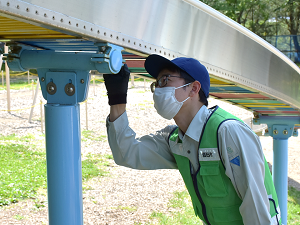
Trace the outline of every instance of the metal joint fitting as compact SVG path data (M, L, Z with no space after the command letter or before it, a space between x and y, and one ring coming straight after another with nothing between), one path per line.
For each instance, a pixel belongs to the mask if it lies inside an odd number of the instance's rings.
M4 56L3 60L6 60L8 65L11 70L16 71L27 71L27 69L23 68L22 64L21 66L21 60L20 62L21 55L24 50L31 50L35 49L27 46L24 46L24 47L14 44L9 44L10 50L11 51L7 54L4 54L5 58Z
M119 46L108 43L95 43L96 46L98 46L99 52L99 54L93 54L92 57L91 61L95 63L95 66L98 72L102 73L113 74L117 74L120 70L123 64L122 54L123 48Z

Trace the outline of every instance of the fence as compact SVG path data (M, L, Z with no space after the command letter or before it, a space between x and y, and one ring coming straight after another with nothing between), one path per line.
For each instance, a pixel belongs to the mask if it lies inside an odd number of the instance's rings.
M280 35L276 36L269 36L263 37L264 39L274 46L279 50L293 61L293 62L298 63L300 62L300 49L299 45L300 41L300 35Z
M30 109L30 112L28 118L28 122L31 123L34 108L40 106L41 129L42 133L44 132L44 118L43 105L47 103L42 100L40 100L40 102L36 104L38 93L40 93L41 92L38 77L33 77L36 79L31 79L32 77L29 79L30 75L37 75L28 72L24 72L24 73L13 74L13 76L29 75L28 76L28 84L26 84L18 86L18 89L31 89L32 91L32 102L31 106L26 107L17 109L0 109L0 111L5 111L9 113L13 112L22 111ZM104 81L102 77L103 76L97 76L93 75L91 80L92 86L91 84L90 87L90 94L92 94L91 91L91 85L92 87L94 96L96 95L95 90L97 86L96 82L99 83L103 83ZM146 87L146 80L144 77L137 75L131 75L131 81L130 79L131 87L131 88L135 87L134 81L140 80L141 78L144 79L144 89L145 89L150 87ZM79 104L85 104L86 118L86 130L88 130L88 99L87 99L83 102ZM3 71L1 71L2 73L2 85L3 89L5 89L3 75Z

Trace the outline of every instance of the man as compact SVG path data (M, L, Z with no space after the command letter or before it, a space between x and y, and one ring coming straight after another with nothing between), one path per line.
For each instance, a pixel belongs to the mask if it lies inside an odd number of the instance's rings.
M190 58L177 58L171 61L159 55L150 55L145 62L145 70L157 80L151 86L154 102L154 106L159 114L166 119L173 119L178 126L168 126L157 132L137 139L134 132L129 126L126 110L126 98L129 76L129 70L125 64L118 75L104 75L105 83L108 93L109 102L111 106L107 124L108 139L116 164L131 168L144 170L161 169L179 169L191 197L195 213L205 224L233 225L238 224L281 224L277 197L271 175L263 154L259 139L246 124L239 119L218 107L207 109L207 99L209 95L210 82L209 75L205 67L197 60Z

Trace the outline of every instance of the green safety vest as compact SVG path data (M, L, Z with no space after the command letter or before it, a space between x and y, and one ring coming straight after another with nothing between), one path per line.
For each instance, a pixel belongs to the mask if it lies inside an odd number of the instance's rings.
M237 225L244 224L239 210L242 200L238 196L229 178L225 173L225 168L221 160L220 153L218 146L218 141L217 132L220 125L227 120L242 120L225 111L217 106L212 113L203 128L200 141L198 156L200 165L198 171L195 173L191 173L191 165L189 159L183 156L177 154L173 154L179 169L192 200L194 210L196 215L207 224L216 225ZM271 218L279 224L281 224L277 196L270 171L267 163L265 159L265 176L264 183L269 198L270 206L270 212ZM170 134L169 141L172 142L176 142L178 135L178 127Z

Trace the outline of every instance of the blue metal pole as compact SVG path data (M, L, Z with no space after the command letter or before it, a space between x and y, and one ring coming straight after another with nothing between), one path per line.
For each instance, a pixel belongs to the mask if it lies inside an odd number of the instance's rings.
M81 153L80 118L80 109L79 104L72 105L46 104L45 109L46 147L47 165L47 177L48 203L49 225L83 225L82 184L81 161Z
M286 225L287 223L287 206L288 184L288 139L279 139L273 138L273 164L272 171L273 179L278 198L279 203L281 212L282 224Z
M88 87L90 80L89 71L95 69L102 73L111 73L115 74L119 72L123 64L122 53L123 48L109 43L95 43L99 50L94 53L58 52L47 50L27 50L20 46L12 55L11 60L8 60L11 69L15 71L21 71L32 68L37 69L41 83L41 87L43 96L47 101L45 108L46 142L48 203L49 225L83 225L82 184L81 159L81 151L80 112L78 103L84 101L87 97Z

